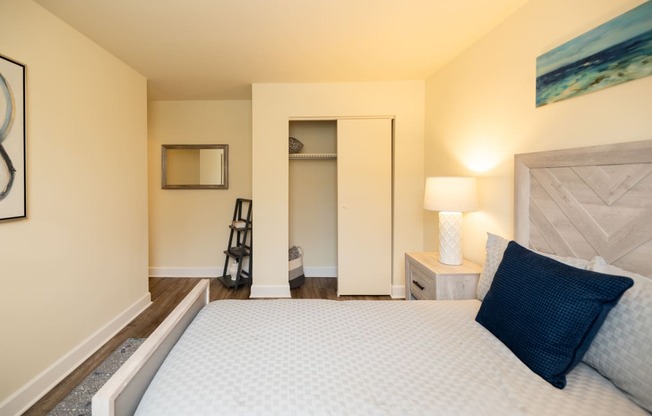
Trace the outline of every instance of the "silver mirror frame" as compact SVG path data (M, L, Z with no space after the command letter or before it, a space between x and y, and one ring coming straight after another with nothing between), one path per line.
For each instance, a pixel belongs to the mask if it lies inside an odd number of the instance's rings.
M212 145L210 144L192 145L162 145L161 152L161 185L162 189L228 189L228 144L218 144ZM167 169L168 165L167 150L179 150L181 149L196 150L208 149L223 150L224 154L224 162L222 168L222 175L224 179L223 184L208 185L194 184L167 184Z

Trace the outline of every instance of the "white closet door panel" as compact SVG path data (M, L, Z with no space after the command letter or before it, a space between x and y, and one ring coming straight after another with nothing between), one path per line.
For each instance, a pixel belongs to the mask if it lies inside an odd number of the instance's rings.
M392 183L392 132L391 119L352 119L338 121L337 145L338 205L338 295L387 295L391 293Z

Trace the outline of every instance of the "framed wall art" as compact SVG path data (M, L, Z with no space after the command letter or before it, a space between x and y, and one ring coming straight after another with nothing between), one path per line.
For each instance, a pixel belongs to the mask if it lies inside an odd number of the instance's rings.
M536 106L540 107L554 102L596 91L622 83L652 75L652 1L649 1L538 57L536 61Z
M25 132L25 66L0 54L0 220L14 219L26 217Z

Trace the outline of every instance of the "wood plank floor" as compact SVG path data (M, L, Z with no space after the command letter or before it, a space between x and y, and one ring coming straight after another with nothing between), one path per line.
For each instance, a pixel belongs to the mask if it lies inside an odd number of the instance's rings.
M142 313L117 334L67 377L23 414L28 416L45 415L51 410L62 400L87 376L119 346L128 338L147 338L154 330L188 293L200 279L190 278L149 278L149 287L153 304ZM329 278L307 278L306 283L299 288L291 290L291 298L345 300L390 300L390 296L345 296L337 297L337 279ZM234 290L225 288L217 279L213 279L210 286L210 300L233 299L248 299L250 294L250 287L244 287Z

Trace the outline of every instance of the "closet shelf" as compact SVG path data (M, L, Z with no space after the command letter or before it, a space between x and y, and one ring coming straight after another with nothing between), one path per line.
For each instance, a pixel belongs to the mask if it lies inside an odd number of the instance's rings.
M334 153L297 153L293 154L289 154L289 159L297 159L295 160L304 159L312 159L310 160L319 159L336 159L337 155Z

